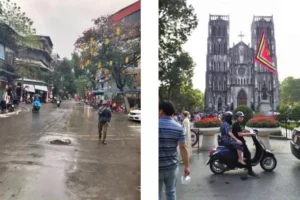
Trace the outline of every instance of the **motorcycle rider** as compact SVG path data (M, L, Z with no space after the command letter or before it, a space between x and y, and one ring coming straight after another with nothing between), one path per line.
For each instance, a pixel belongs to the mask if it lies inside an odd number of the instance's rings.
M260 178L259 177L256 173L253 172L251 162L251 154L248 148L245 139L244 140L243 136L250 136L253 134L249 132L251 131L246 130L242 130L241 125L241 124L244 120L244 113L240 111L238 111L235 116L236 121L235 122L232 127L232 132L237 139L241 141L242 141L244 150L244 156L246 159L246 163L248 170L248 175L256 178Z
M221 140L223 144L233 146L233 148L237 149L238 157L238 162L243 165L247 165L246 164L243 160L242 156L243 148L243 144L232 132L230 125L232 125L232 112L228 111L224 113L225 119L220 129L221 135Z
M41 106L41 104L39 98L35 97L34 96L34 100L33 104L37 111L38 110L39 110Z

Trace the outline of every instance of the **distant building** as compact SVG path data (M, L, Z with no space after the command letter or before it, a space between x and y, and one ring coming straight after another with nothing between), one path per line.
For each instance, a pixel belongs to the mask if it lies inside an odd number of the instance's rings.
M265 29L267 39L271 56L277 69L277 60L273 16L254 16L251 28L251 44L245 44L242 40L243 35L241 34L241 41L234 45L230 49L229 42L229 16L225 15L210 15L208 31L209 30L207 42L207 56L206 77L205 106L207 110L214 111L222 111L236 108L240 105L245 105L255 110L259 110L259 107L263 100L268 102L270 106L270 110L274 110L280 105L278 77L253 61L257 49L257 45L260 39L262 29Z

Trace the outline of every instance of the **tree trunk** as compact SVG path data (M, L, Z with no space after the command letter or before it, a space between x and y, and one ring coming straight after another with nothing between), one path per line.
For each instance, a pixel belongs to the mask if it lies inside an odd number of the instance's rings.
M130 111L130 107L127 96L126 94L123 94L123 96L125 104L126 109L126 113L129 113Z

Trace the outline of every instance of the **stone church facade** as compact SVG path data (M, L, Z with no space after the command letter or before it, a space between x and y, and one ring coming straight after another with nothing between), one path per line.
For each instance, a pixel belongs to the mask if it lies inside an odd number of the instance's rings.
M271 73L254 61L254 58L261 35L262 29L265 30L271 56L277 69L277 61L274 29L273 16L254 16L251 28L251 44L245 44L242 40L231 47L229 45L229 27L230 23L228 15L210 15L208 32L207 49L206 84L205 97L205 107L207 111L216 111L233 110L240 105L246 105L256 111L259 110L262 101L267 102L271 110L275 110L279 105L279 85L278 76Z

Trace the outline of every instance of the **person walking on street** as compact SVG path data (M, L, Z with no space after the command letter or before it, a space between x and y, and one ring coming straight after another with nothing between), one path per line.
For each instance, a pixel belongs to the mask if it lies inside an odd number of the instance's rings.
M109 125L109 123L111 120L111 111L107 108L107 104L105 103L102 108L100 108L98 113L99 117L98 128L99 134L99 138L101 141L102 137L102 132L103 134L103 138L102 142L105 146L106 144L106 142L105 142L107 134L107 130Z
M189 113L188 111L184 111L183 114L183 119L182 117L183 121L183 127L185 132L185 136L187 141L187 146L189 154L189 158L191 158L192 154L192 150L191 137L190 126Z
M240 111L239 110L236 114L235 119L236 117L236 121L233 125L232 128L232 132L238 140L239 140L243 143L244 155L245 159L246 157L246 163L248 170L248 175L253 177L255 178L259 178L259 176L255 173L253 171L251 163L251 154L246 144L246 142L243 136L248 136L252 135L252 134L245 130L243 131L241 127L241 124L244 120L244 113Z
M165 101L159 104L159 200L162 200L162 195L163 185L165 185L166 196L166 200L176 200L176 186L178 170L178 154L177 147L179 144L181 154L184 162L185 167L184 172L184 176L188 176L190 174L188 150L186 144L186 140L183 127L172 118L175 113L175 108L173 103L169 101Z

